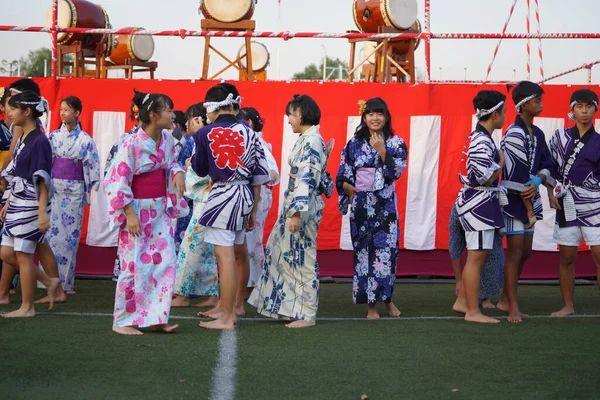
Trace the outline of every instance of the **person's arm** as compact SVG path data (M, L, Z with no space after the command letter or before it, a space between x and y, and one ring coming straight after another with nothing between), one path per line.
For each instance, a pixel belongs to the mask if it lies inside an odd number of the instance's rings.
M39 225L41 233L46 233L49 228L49 219L47 211L47 206L49 195L49 190L44 181L40 179L39 186L39 196L38 203L39 201L38 220Z

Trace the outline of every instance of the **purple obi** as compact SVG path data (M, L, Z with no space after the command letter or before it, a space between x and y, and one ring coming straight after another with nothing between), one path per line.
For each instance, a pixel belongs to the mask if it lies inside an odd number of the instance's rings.
M52 173L52 178L59 179L69 180L84 181L83 164L82 160L76 160L65 158L55 158L53 162Z
M355 187L358 191L365 192L371 192L375 191L375 176L376 168L358 168L356 172L355 183Z

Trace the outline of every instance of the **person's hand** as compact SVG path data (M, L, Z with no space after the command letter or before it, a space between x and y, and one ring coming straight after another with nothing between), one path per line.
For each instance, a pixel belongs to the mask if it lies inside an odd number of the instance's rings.
M500 168L504 168L505 164L505 157L503 151L498 149L499 159L498 166L499 164Z
M0 221L3 222L5 221L6 216L8 209L8 204L6 204L0 211Z
M177 193L178 198L182 198L185 192L185 178L184 173L180 172L175 175L174 182Z
M252 212L249 217L248 224L246 230L248 232L250 232L256 229L257 225L257 217L256 212Z
M354 186L346 182L343 183L343 188L344 192L349 198L350 203L352 204L354 195L359 192Z
M288 226L289 230L291 233L295 233L299 231L301 226L301 219L299 215L293 215L289 220Z
M140 222L138 218L135 214L131 213L131 214L127 216L127 225L129 233L129 234L135 237L139 236L141 233L141 226Z
M48 230L50 225L49 220L49 218L47 212L43 211L39 213L38 218L39 228L41 233L46 233Z
M186 168L190 168L191 166L191 158L187 158L185 162Z
M525 200L532 200L535 196L537 192L537 187L535 183L536 182L532 182L528 188L522 192L521 193L521 197Z
M560 204L558 200L554 194L552 189L548 189L548 196L549 204L552 209L559 210L561 209Z
M378 133L379 134L375 134L371 135L370 140L370 145L380 154L385 151L385 142L382 135Z

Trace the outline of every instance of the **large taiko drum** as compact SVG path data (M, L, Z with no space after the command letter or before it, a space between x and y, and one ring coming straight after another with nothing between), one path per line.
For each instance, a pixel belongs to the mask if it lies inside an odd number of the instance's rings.
M394 40L390 41L390 45L394 54L400 55L404 55L408 53L410 48L410 39L405 40ZM376 42L367 41L363 43L363 52L365 57L373 52L378 43ZM411 28L407 30L399 31L397 32L408 33L420 33L422 29L420 21L417 19ZM375 56L374 54L369 57L368 62L374 65L375 61ZM417 39L415 46L415 49L417 49L420 43L420 39Z
M269 65L270 59L270 55L265 45L261 43L252 41L251 46L252 66L253 72L260 72L265 70ZM245 70L247 67L247 60L245 56L238 63L239 67ZM238 52L238 58L246 53L246 45L243 45Z
M126 59L136 59L143 62L150 60L154 54L155 46L154 40L152 36L142 35L116 35L114 41L114 47L110 56L110 60L117 65L124 65ZM129 27L123 29L132 29L143 30L143 28L133 28Z
M58 0L58 26L62 28L90 28L107 29L111 27L108 15L101 6L86 0ZM61 32L58 35L58 44L68 46L80 42L83 49L95 50L98 44L105 43L109 43L112 35ZM47 27L52 27L52 7L47 11L46 22ZM110 51L110 45L108 50Z
M354 0L353 9L353 14L356 25L360 31L368 33L377 33L380 26L386 26L400 30L410 29L416 20L418 11L417 0Z
M254 13L255 9L256 0L200 0L200 10L205 18L214 20L225 23L231 23L251 19Z

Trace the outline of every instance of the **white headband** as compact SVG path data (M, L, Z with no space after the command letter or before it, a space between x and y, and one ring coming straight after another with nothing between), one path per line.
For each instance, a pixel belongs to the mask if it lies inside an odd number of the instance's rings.
M35 109L40 112L43 113L47 112L49 109L49 105L47 101L44 97L40 97L40 101L36 102L17 101L16 104L32 105L36 105Z
M504 103L504 101L502 101L490 109L486 110L487 109L477 109L476 112L475 116L478 120L485 116L491 114L501 108Z
M516 105L516 112L519 113L521 112L521 106L528 102L529 101L534 99L539 96L537 94L533 94L523 99L518 103Z
M237 105L241 105L242 99L242 97L238 96L235 100L233 94L230 93L225 100L224 100L220 102L207 102L203 103L203 105L206 109L207 113L210 113L215 111L223 107L229 106L235 104Z
M573 112L573 110L574 106L580 101L575 101L571 102L570 107L571 111L568 113L568 117L571 121L575 121L575 116ZM595 107L597 111L598 109L598 105L597 101L593 100L592 103Z

